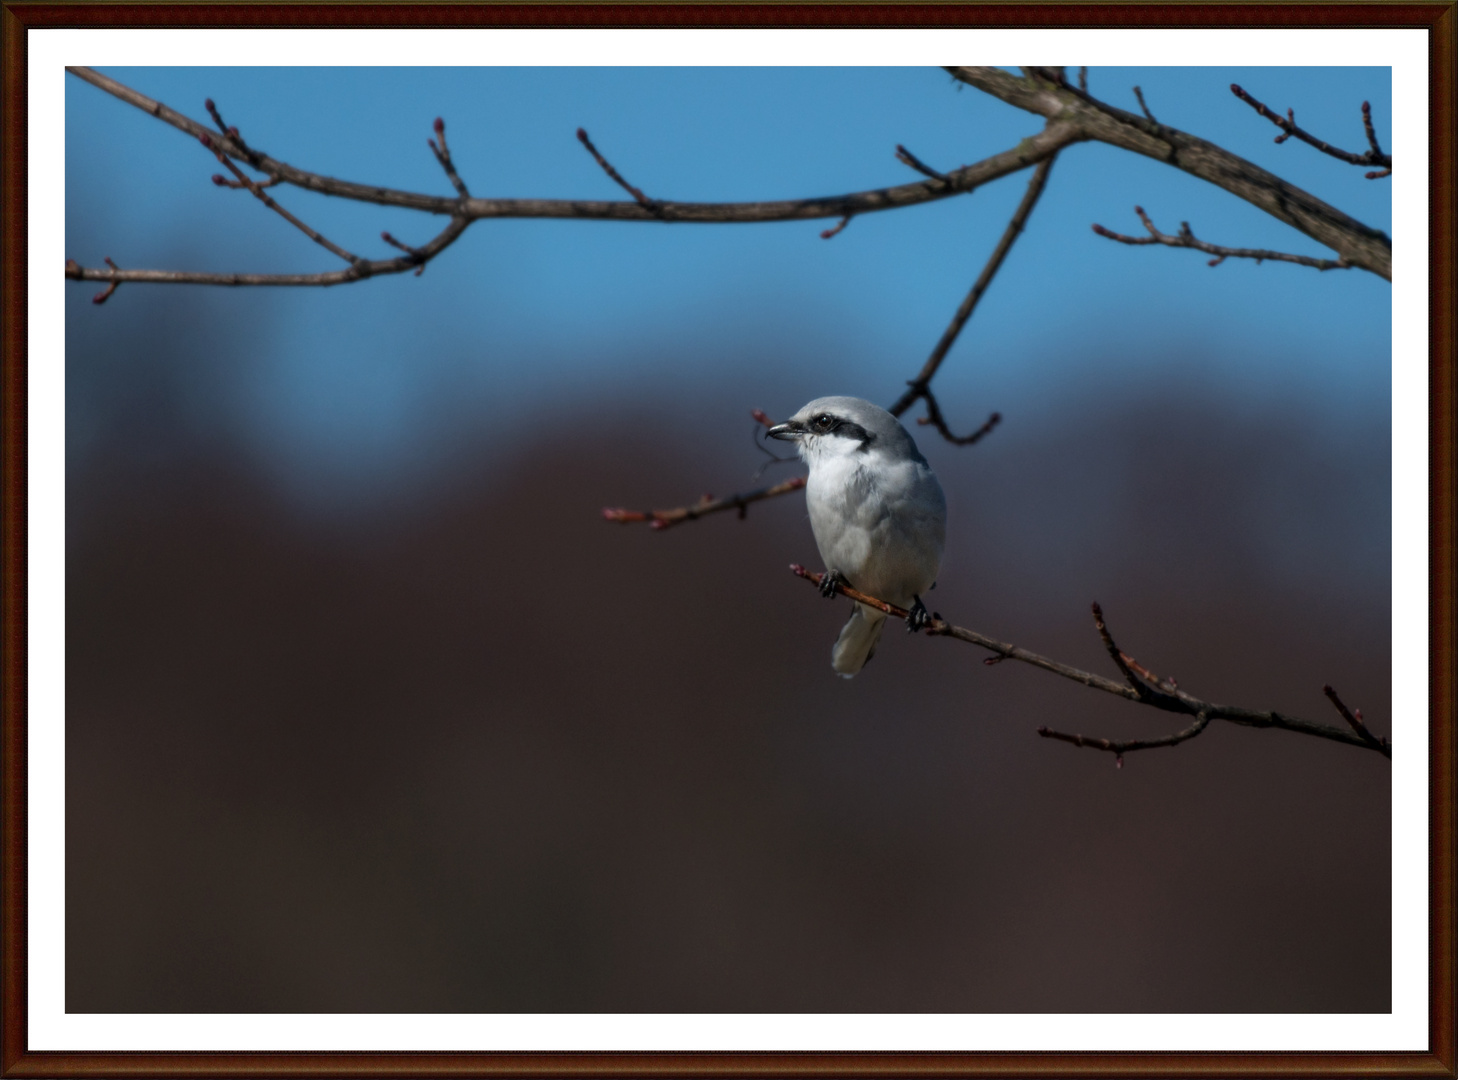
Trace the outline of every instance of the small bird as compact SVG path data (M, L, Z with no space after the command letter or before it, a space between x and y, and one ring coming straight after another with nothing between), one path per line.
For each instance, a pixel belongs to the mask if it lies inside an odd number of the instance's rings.
M799 455L809 465L806 494L810 523L827 572L821 582L821 594L832 598L837 581L912 612L908 629L919 630L931 619L919 595L935 585L945 541L946 505L941 486L909 434L891 413L867 401L855 397L833 396L812 400L787 421L769 428L769 437L796 442ZM854 676L873 655L887 615L876 609L858 603L832 650L832 668L845 679Z

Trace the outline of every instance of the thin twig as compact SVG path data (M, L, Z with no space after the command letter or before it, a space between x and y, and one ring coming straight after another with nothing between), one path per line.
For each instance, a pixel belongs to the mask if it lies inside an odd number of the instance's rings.
M949 180L946 175L926 165L902 145L898 143L895 155L897 159L911 168L927 176L945 183Z
M956 436L950 430L942 414L934 395L928 387L920 394L927 406L927 415L916 420L919 425L933 425L945 439L955 445L964 446L974 444L993 430L1002 418L1000 413L994 411L980 428L965 436Z
M92 297L93 304L99 305L105 303L117 289L121 282L114 279L106 288ZM108 255L103 260L114 272L120 269ZM68 269L75 264L68 260Z
M908 383L908 388L888 410L898 417L919 399L928 399L930 383L1023 229L1030 214L1044 189L1056 156L1042 161L1034 171L1023 197L983 269L955 313L918 375ZM937 426L946 434L944 423Z
M1081 66L1079 70L1078 83L1080 91L1086 94L1088 90L1088 70L1087 66Z
M250 184L234 180L230 180L220 174L211 175L211 182L218 186L233 189L250 189ZM258 188L267 188L280 185L284 182L280 177L274 176L265 181L255 183Z
M445 137L445 124L443 118L436 117L433 127L439 142L437 146L436 139L428 139L428 145L462 199L468 199L470 195L466 185L455 169Z
M1140 87L1136 85L1133 90L1143 113L1147 119L1153 123L1158 123L1146 103Z
M630 194L638 204L651 212L657 213L658 201L649 198L638 188L626 181L595 147L584 128L578 127L576 136L610 178Z
M1099 224L1094 224L1091 229L1098 235L1126 244L1138 246L1154 244L1198 250L1216 256L1207 264L1214 268L1230 257L1254 259L1258 264L1264 261L1281 261L1312 267L1322 271L1351 268L1353 264L1343 259L1325 259L1261 249L1234 248L1211 244L1195 238L1187 222L1182 222L1180 233L1176 235L1164 234L1155 227L1142 207L1136 206L1135 210L1150 235L1146 237L1133 237L1114 232Z
M829 240L845 229L851 221L854 215L847 214L838 224L828 229L824 230L819 234L822 239Z
M1177 745L1200 734L1208 724L1211 717L1206 713L1196 713L1195 721L1185 729L1170 735L1149 739L1140 739L1116 741L1105 738L1087 736L1054 730L1043 725L1036 729L1039 736L1064 741L1080 747L1086 747L1114 753L1116 768L1122 768L1123 756L1126 752Z
M1386 753L1388 752L1388 740L1384 738L1379 739L1371 733L1364 723L1360 710L1350 710L1341 699L1330 684L1323 686L1323 692L1356 733L1372 747Z
M426 261L421 249L404 244L387 231L382 231L381 238L388 244L407 253L419 264L414 273L414 277L422 276Z
M212 137L206 134L200 137L203 144L215 153L217 160L232 172L237 180L268 207L273 210L315 242L353 266L361 261L358 257L335 244L281 206L270 196L263 191L261 185L246 176L225 153L218 150Z
M603 508L602 515L605 520L622 523L648 522L653 530L663 530L685 521L693 520L714 513L737 508L740 520L746 517L749 504L801 489L805 486L806 477L792 478L770 487L717 499L710 495L704 495L696 505L665 510L637 511L620 508Z
M1128 655L1112 647L1127 681L1118 682L1039 655L1022 648L947 622L937 613L923 631L929 636L949 637L986 649L1002 659L1017 660L1093 689L1169 712L1222 720L1244 726L1282 729L1377 751L1390 759L1391 751L1385 740L1374 742L1348 730L1273 711L1254 710L1204 701L1181 690L1154 690L1126 670ZM834 589L857 602L877 609L891 617L907 620L912 612L837 582ZM1150 745L1172 745L1198 734L1205 724L1197 724L1197 730L1148 741ZM810 571L798 564L791 564L791 572L819 587L824 575ZM1082 744L1105 749L1092 737L1049 732L1046 736L1066 741L1085 740ZM1095 617L1102 637L1112 644L1100 610Z
M1390 174L1392 158L1380 150L1371 120L1369 102L1363 102L1362 109L1364 126L1369 144L1369 150L1360 155L1335 147L1300 128L1294 121L1294 109L1287 109L1287 117L1282 117L1245 91L1237 84L1231 84L1231 89L1234 94L1282 130L1283 134L1275 138L1275 143L1281 143L1294 136L1330 156L1354 165L1377 165L1386 167L1387 173L1368 174L1369 178Z

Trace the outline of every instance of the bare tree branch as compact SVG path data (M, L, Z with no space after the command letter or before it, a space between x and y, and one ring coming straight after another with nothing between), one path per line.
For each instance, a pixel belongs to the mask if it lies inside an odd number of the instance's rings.
M1095 223L1091 228L1096 234L1129 245L1161 244L1166 246L1188 248L1218 256L1207 264L1212 267L1220 265L1226 258L1233 257L1254 259L1258 263L1268 260L1288 262L1316 268L1320 271L1351 268L1352 264L1340 259L1332 260L1260 249L1233 248L1210 244L1194 237L1188 222L1182 222L1180 233L1174 236L1163 233L1156 228L1141 206L1134 209L1151 236L1140 238L1117 233Z
M946 174L947 178L847 194L774 201L731 203L700 203L651 200L651 210L639 202L541 199L450 198L345 181L299 169L230 138L218 141L219 150L291 185L352 200L462 217L469 221L491 218L556 218L647 221L656 220L690 223L744 223L835 218L917 205L968 192L991 181L1039 163L1079 137L1071 127L1054 124L1012 148ZM196 138L209 131L203 125L90 68L70 67L67 71Z
M247 189L268 207L273 210L315 242L351 265L361 261L358 257L330 241L280 205L262 190L261 186L250 178L224 153L214 151L217 160L235 176L237 185ZM204 134L200 138L204 146L214 150L215 144L211 136Z
M1370 102L1363 101L1362 108L1364 129L1369 143L1369 150L1359 155L1337 148L1314 136L1298 126L1294 120L1294 109L1288 109L1286 118L1281 117L1236 84L1230 84L1232 93L1252 107L1260 115L1268 119L1284 132L1273 140L1279 144L1293 136L1332 157L1356 165L1381 165L1386 171L1366 173L1368 179L1391 175L1392 158L1380 150L1371 118Z
M908 388L888 410L898 417L920 398L928 400L929 410L934 406L928 394L930 383L1023 229L1028 218L1043 192L1056 155L1043 160L1034 171L1023 197L983 269L962 302L918 375L908 383ZM932 420L949 439L957 441L947 433L943 423Z
M1022 648L952 624L936 613L924 631L926 635L949 637L978 646L996 655L983 663L1016 660L1104 692L1168 712L1192 715L1197 721L1184 731L1156 739L1121 742L1038 729L1043 736L1117 753L1138 749L1175 745L1199 734L1210 720L1219 719L1245 726L1276 728L1374 750L1390 759L1392 750L1386 740L1376 740L1344 729L1269 710L1254 710L1204 701L1177 688L1172 680L1162 680L1140 666L1115 645L1105 625L1100 607L1094 604L1095 625L1126 681L1118 682L1038 655ZM877 609L894 618L909 619L911 612L837 582L833 588L851 599ZM791 572L819 587L824 576L792 563Z
M948 67L953 76L1012 105L1074 128L1079 139L1100 141L1165 162L1235 194L1337 252L1345 262L1391 280L1391 241L1383 232L1364 225L1307 192L1210 142L1107 104L1064 82L1032 74L1020 77L994 67Z
M919 398L927 403L927 415L917 421L923 425L933 425L946 440L960 446L972 445L989 433L1001 420L1001 415L995 411L982 426L966 436L955 436L947 424L929 385L953 343L1001 266L1043 190L1054 160L1052 156L1037 166L1020 203L987 263L918 376L909 382L908 389L888 411L898 416ZM694 506L662 511L630 511L617 507L603 510L604 518L618 522L650 522L653 528L660 529L684 520L693 520L706 514L739 506L741 519L746 511L740 503L788 493L804 486L804 478L797 483L786 483L727 500L711 500L706 497ZM821 234L827 240L849 224L849 216L837 226ZM754 409L754 417L767 428L774 425L762 411ZM897 154L917 162L912 167L927 170L899 145Z
M621 523L648 522L654 530L663 530L685 521L692 520L714 513L737 508L741 521L747 516L748 504L801 489L805 486L806 477L792 478L775 485L746 493L717 498L706 494L695 505L667 510L636 511L619 508L603 508L602 515L605 520Z

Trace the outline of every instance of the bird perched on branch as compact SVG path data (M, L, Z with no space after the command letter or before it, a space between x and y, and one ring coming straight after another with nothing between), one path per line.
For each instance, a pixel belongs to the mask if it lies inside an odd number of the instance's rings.
M800 455L810 468L805 490L811 525L826 572L821 584L822 595L834 597L836 583L845 583L869 595L910 610L909 630L920 630L931 619L919 595L935 584L945 540L946 505L941 486L909 434L890 412L859 398L835 396L812 400L786 422L769 428L768 436L795 442ZM854 676L873 655L887 615L858 603L832 650L832 668L845 679Z

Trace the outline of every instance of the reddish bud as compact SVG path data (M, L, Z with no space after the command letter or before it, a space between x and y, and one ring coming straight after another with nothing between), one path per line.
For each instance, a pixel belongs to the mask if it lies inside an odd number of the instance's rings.
M213 141L208 133L203 133L198 137L203 145L211 149L213 146Z
M226 132L230 138L237 139L239 138L239 132L236 126L229 126Z
M579 127L576 132L576 136L578 140L585 144L589 142L587 133L584 128Z
M212 98L207 98L205 101L205 108L210 112L215 111L215 104Z
M211 181L218 186L226 186L226 179L220 174L214 173L211 177Z
M651 522L650 528L656 531L660 531L669 527L669 523L660 519L656 519Z
M1115 762L1116 769L1122 769L1123 765L1123 754L1117 754Z
M1359 722L1363 722L1363 717L1362 712L1359 708L1352 711L1354 716Z
M773 423L769 417L762 410L755 408L751 412L752 417L758 422L766 427L772 427Z
M443 137L445 126L443 119L438 116L434 121L433 128L437 135Z
M78 263L73 259L67 258L65 265L66 270L68 273L77 272L81 269Z

